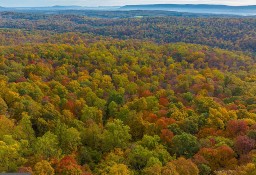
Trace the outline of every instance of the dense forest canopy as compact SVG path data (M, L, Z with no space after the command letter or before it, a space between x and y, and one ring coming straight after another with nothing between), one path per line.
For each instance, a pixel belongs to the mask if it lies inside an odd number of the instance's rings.
M57 32L79 32L111 37L122 39L134 39L149 40L160 43L182 42L200 44L232 50L237 50L251 52L255 53L256 51L255 44L256 46L256 18L230 18L212 17L208 18L168 17L140 17L113 19L91 18L81 15L74 15L66 14L54 15L35 13L2 12L0 15L1 19L0 24L0 28L14 28L30 30L45 30ZM108 12L106 16L110 15Z
M255 19L231 18L200 18L166 17L112 19L98 19L75 15L48 15L5 12L1 13L0 32L0 172L28 172L35 175L162 175L251 175L256 174L256 61L254 56L255 48Z
M61 174L74 172L89 174L114 174L119 171L129 174L151 174L157 171L163 174L168 174L172 171L181 174L194 174L232 169L240 165L238 169L254 171L251 162L253 157L255 124L256 66L254 59L241 53L211 48L207 46L187 44L183 43L158 45L153 43L131 40L99 39L74 33L65 34L35 33L3 30L1 34L2 42L7 42L6 46L1 46L1 77L0 104L1 116L0 121L1 143L1 171L11 172L16 171L32 171L37 175L47 170L51 173ZM42 37L49 38L48 43L39 42ZM19 43L23 35L29 43Z

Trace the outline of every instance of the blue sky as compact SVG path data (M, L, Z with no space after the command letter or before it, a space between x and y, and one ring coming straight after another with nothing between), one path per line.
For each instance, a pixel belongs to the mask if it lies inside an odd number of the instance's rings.
M174 3L183 4L181 3L192 4L216 4L237 5L256 5L256 0L0 0L0 6L11 7L28 7L43 6L64 5L70 5L91 6L118 6L132 4L158 4L165 3L169 4Z

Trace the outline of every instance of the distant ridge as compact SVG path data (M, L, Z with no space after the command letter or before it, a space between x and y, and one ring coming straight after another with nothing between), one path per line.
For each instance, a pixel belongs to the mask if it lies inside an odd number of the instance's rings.
M83 6L70 5L72 6L66 6L56 5L51 7L56 8L81 8Z
M149 9L156 8L211 8L228 9L256 9L256 5L238 6L221 5L201 4L146 4L144 5L130 5L122 6L121 9L139 8L151 8Z
M256 5L240 6L217 5L203 4L149 4L147 5L127 5L120 8L120 10L154 10L171 11L180 12L199 13L218 14L240 15L243 16L255 16L256 14Z
M240 6L217 5L203 4L148 4L144 5L128 5L120 7L121 6L102 6L94 7L78 6L74 5L68 6L59 5L44 7L0 7L0 11L10 11L27 12L31 12L36 13L37 11L41 13L48 13L50 14L58 12L61 13L66 11L66 13L73 11L77 11L77 12L89 10L94 11L150 11L157 11L174 12L194 14L215 15L241 16L244 17L256 17L256 5Z
M51 6L33 7L1 7L0 5L0 11L8 10L9 11L42 11L55 11L72 10L117 10L121 7L119 6L100 6L96 7L80 6L72 5L68 6L58 5L53 5L55 6Z
M56 6L44 7L37 7L37 9L54 9L59 10L74 9L82 9L85 7L72 5L71 6L67 6L55 5ZM33 7L30 8L33 9Z

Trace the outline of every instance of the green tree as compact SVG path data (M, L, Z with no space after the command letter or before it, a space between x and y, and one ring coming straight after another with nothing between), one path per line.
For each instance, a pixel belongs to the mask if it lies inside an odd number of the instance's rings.
M58 157L60 155L61 151L59 148L59 144L57 136L53 134L49 131L42 136L43 137L38 137L36 141L35 140L34 149L36 154L43 157L47 159L54 157Z
M182 135L175 135L173 138L172 143L172 147L173 153L177 154L177 156L182 156L182 155L189 158L190 157L192 157L199 149L199 144L196 137L190 134L184 133L180 134Z
M131 136L129 133L130 128L127 126L125 126L121 120L120 120L117 119L112 122L108 122L106 125L106 129L103 133L103 150L108 151L112 150L114 148L126 148L131 138Z
M98 124L102 124L102 120L103 114L102 116L102 111L98 109L95 107L90 107L86 105L85 105L83 109L82 108L82 112L81 121L86 122L90 120L92 120Z
M144 146L138 145L133 148L132 149L129 154L128 157L129 164L130 164L133 168L134 169L139 171L146 167L148 161L152 156L153 158L153 155L151 151L146 148L142 147Z
M27 113L22 113L22 118L19 122L17 127L15 129L15 133L16 137L21 138L27 140L31 143L36 139L35 137L35 133L32 127L31 118Z
M60 143L62 149L64 153L71 153L75 151L77 151L78 147L79 146L81 145L81 141L80 134L78 130L72 127L73 128L69 128L62 133L63 137L64 136L61 142Z
M27 160L26 159L22 157L22 148L21 144L17 141L16 141L9 135L5 135L2 142L1 140L0 143L0 172L16 172L18 167L19 167L25 163L26 163Z

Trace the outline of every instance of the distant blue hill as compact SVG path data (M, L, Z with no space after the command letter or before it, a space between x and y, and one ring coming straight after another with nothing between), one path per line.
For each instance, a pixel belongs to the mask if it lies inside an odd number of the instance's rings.
M191 8L198 9L196 8L205 9L237 9L252 9L256 10L256 5L242 6L234 6L222 5L218 5L200 4L149 4L147 5L127 5L120 8L123 9L140 9L145 8L150 9L154 8L155 9L161 8L165 9L174 8Z
M75 6L77 5L67 6L56 5L51 7L56 8L78 8L83 6Z
M36 7L1 7L0 5L0 11L39 11L54 11L71 10L116 10L120 8L120 6L103 6L95 7L77 6L74 5L70 6L66 6L56 5L54 6Z
M151 5L128 5L120 7L116 6L104 6L94 7L74 6L76 5L68 6L63 6L59 5L47 7L1 7L0 5L0 12L4 11L8 11L31 12L54 12L69 11L73 10L74 11L81 11L90 10L99 11L97 10L104 11L135 11L133 10L142 11L156 11L177 12L193 14L217 15L240 16L256 16L256 5L246 6L235 6L219 5L215 5L187 4L153 4Z
M229 14L247 16L252 16L256 15L256 5L246 6L233 6L221 5L193 4L151 4L149 5L127 5L120 8L120 10L156 10L173 11L182 12L197 13L201 13L220 14Z

